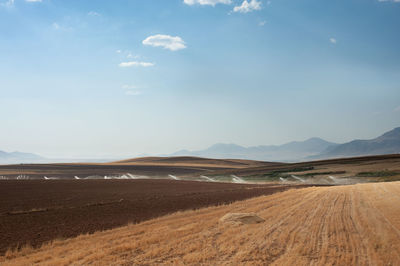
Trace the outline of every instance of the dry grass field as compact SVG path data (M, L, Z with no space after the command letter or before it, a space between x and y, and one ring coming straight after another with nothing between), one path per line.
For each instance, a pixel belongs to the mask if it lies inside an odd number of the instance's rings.
M252 160L236 159L214 159L197 157L185 156L178 156L176 157L143 157L113 162L110 164L119 165L148 165L171 166L196 167L217 168L230 168L237 169L250 167L265 166L273 166L280 165L283 163L270 162L256 161Z
M292 190L242 201L227 205L177 213L141 223L62 241L56 241L37 249L26 248L17 252L9 251L0 261L1 265L28 265L32 264L53 265L73 264L78 265L92 264L101 265L143 265L168 264L181 265L185 264L230 265L364 265L400 265L400 182L374 183L328 187L314 187ZM228 213L255 213L266 221L255 224L236 224L223 222L219 219Z

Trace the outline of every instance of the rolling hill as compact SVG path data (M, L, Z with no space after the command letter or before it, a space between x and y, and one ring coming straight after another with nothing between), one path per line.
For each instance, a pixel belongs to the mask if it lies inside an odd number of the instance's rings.
M242 168L263 166L280 165L280 163L275 163L258 161L239 159L212 159L199 157L187 156L176 156L174 157L142 157L124 160L114 162L111 164L118 165L147 165L170 166L184 166L195 167L228 168Z

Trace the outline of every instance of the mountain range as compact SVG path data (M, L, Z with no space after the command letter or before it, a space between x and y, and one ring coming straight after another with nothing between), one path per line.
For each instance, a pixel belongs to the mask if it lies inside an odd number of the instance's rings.
M8 152L0 151L0 163L2 164L15 163L32 163L37 162L44 159L44 158L38 155L31 153L17 152Z
M205 150L194 151L182 150L169 155L171 156L194 156L212 158L220 159L227 158L247 159L251 160L270 161L295 161L319 154L329 148L338 145L335 143L329 142L319 138L312 138L305 141L295 141L281 145L276 145L244 147L234 144L225 144L221 143L213 145Z
M369 140L354 140L350 142L343 144L329 147L323 152L314 158L330 158L349 157L371 155L391 154L395 154L400 153L400 126L376 138Z
M207 149L195 151L182 150L169 155L170 156L195 156L213 158L229 158L246 159L266 161L277 161L288 162L347 157L371 155L390 154L400 153L400 126L374 139L368 140L354 140L350 142L339 144L327 141L320 138L313 138L303 141L295 141L280 145L244 147L234 144L225 144L221 143L213 145Z
M339 144L327 141L320 138L313 138L303 141L295 141L280 145L266 145L249 147L245 147L234 144L225 144L223 143L215 144L206 149L195 151L183 150L164 156L194 156L210 158L223 159L229 158L265 161L273 161L290 162L314 160L347 157L388 154L395 154L400 153L400 126L376 138L368 140L354 140L343 144ZM48 159L32 153L14 152L8 153L0 150L0 164L31 163L39 163L60 162L60 159ZM87 161L94 161L103 162L106 160L84 160Z

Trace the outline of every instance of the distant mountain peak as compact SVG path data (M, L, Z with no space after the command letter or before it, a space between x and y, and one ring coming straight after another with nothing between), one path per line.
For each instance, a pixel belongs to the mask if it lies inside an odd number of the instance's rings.
M44 158L38 155L31 153L27 153L15 151L13 152L8 152L0 151L0 164L4 164L23 163L32 163L44 159Z
M305 141L296 141L280 145L271 145L267 146L263 145L250 147L245 147L232 143L217 143L203 150L191 151L184 150L171 154L171 156L183 155L190 156L198 156L202 157L224 159L228 158L245 159L265 161L297 161L309 156L318 154L327 148L337 144L326 141L320 138L312 138Z
M317 158L329 158L350 157L355 156L374 155L395 154L400 153L400 126L389 131L374 139L366 140L354 140L337 146L332 149L329 149L319 155Z
M389 131L385 133L376 139L389 138L399 138L400 140L400 127L396 127L398 128L394 128L394 129Z

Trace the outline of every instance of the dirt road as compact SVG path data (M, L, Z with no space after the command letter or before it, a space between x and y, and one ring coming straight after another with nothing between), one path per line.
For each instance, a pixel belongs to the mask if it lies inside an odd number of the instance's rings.
M60 264L87 264L95 262L99 264L196 264L263 265L267 264L274 265L400 265L400 182L365 184L337 187L315 187L288 191L234 203L228 206L212 207L196 211L181 212L145 222L91 235L54 243L37 250L24 250L20 253L9 252L7 256L8 260L0 259L0 263L7 265L39 263ZM241 213L254 212L266 221L258 224L237 225L219 222L220 218L227 213Z

